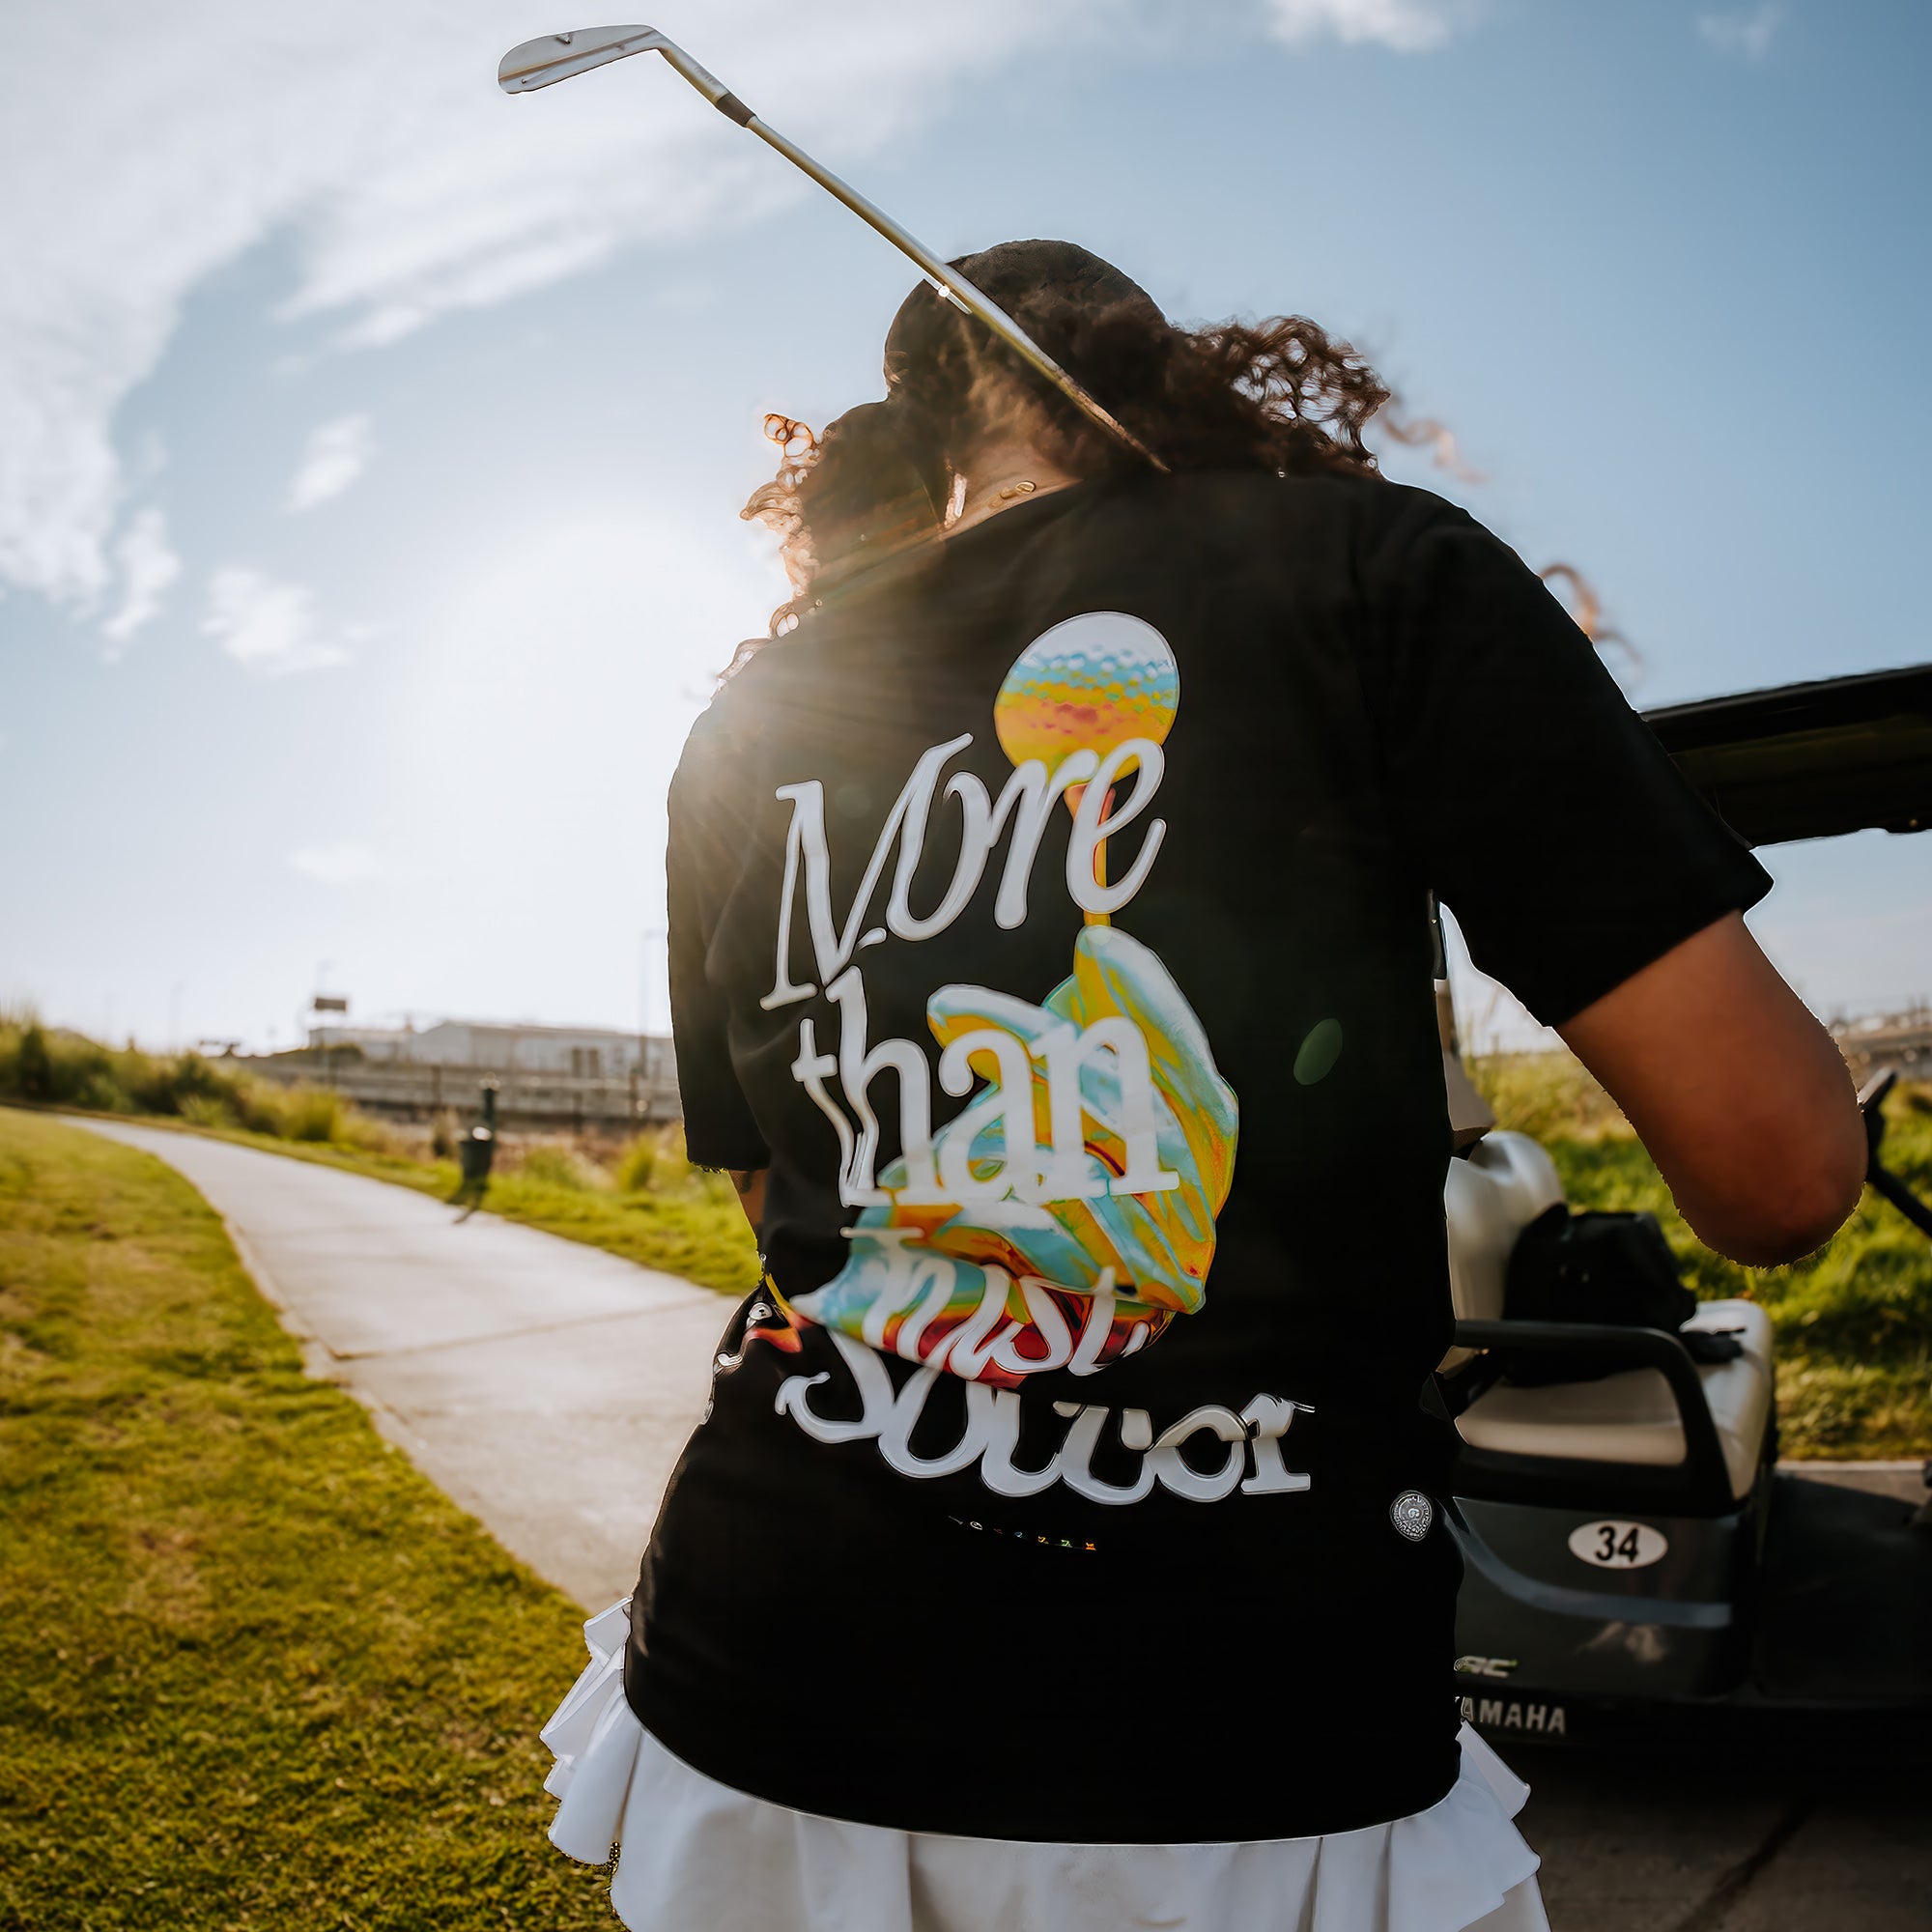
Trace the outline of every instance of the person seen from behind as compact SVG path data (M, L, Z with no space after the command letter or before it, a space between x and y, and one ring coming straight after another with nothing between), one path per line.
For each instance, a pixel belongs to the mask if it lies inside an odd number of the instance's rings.
M1213 1932L1533 1932L1547 1924L1516 1814L1525 1790L1459 1719L1451 1672L1459 1557L1441 1512L1456 1435L1429 1395L1451 1334L1442 1196L1450 1149L1426 905L1439 894L1482 966L1557 1031L1628 1113L1701 1238L1747 1264L1784 1263L1825 1240L1857 1200L1865 1148L1843 1062L1743 925L1768 876L1681 779L1557 601L1504 545L1445 500L1381 479L1363 435L1389 393L1352 351L1303 319L1180 329L1123 273L1071 243L1027 241L956 265L1167 463L1164 475L1123 454L928 287L907 298L886 342L887 393L812 437L788 423L784 467L750 508L779 527L797 593L695 725L670 793L670 948L676 1051L691 1158L736 1174L765 1268L720 1343L707 1415L682 1455L630 1601L590 1625L594 1663L552 1726L562 1848L600 1861L621 1840L612 1903L634 1932L1103 1932L1142 1923Z

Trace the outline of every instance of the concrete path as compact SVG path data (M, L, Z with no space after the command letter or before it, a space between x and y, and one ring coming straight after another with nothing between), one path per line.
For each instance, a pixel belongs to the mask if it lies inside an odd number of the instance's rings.
M1543 1857L1542 1886L1553 1932L1926 1932L1932 1925L1932 1776L1875 1762L1852 1773L1836 1766L1785 1774L1659 1759L1609 1761L1505 1747L1514 1769L1532 1785L1532 1799L1518 1823Z
M529 1567L591 1609L628 1594L670 1471L707 1396L711 1359L731 1306L724 1296L595 1249L482 1214L459 1225L452 1210L432 1197L318 1164L175 1131L119 1122L73 1122L156 1155L182 1173L224 1218L250 1273L304 1346L309 1372L349 1387L418 1467Z
M627 1593L671 1466L704 1401L713 1350L728 1310L723 1297L588 1248L481 1215L462 1225L436 1200L333 1169L167 1130L92 1121L77 1123L156 1154L183 1173L224 1216L251 1273L305 1346L311 1371L352 1388L417 1465L532 1568L591 1608ZM1544 1857L1543 1883L1553 1932L1927 1932L1932 1926L1932 1778L1877 1765L1860 1783L1728 1772L1666 1761L1633 1764L1507 1747L1534 1793L1520 1824ZM1840 1480L1917 1495L1913 1465L1844 1468Z

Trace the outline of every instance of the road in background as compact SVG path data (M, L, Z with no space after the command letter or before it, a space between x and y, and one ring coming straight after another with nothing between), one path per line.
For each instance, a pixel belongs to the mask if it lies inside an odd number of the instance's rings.
M88 1120L77 1123L156 1154L185 1175L225 1218L247 1266L305 1348L311 1371L353 1389L417 1466L535 1571L594 1610L627 1593L669 1472L706 1397L711 1359L729 1306L722 1296L593 1249L479 1214L463 1225L435 1199L331 1168L175 1131ZM1830 1767L1723 1772L1677 1757L1613 1761L1504 1746L1534 1792L1520 1825L1544 1857L1543 1883L1553 1932L1926 1932L1932 1925L1932 1778L1869 1763L1853 1779Z

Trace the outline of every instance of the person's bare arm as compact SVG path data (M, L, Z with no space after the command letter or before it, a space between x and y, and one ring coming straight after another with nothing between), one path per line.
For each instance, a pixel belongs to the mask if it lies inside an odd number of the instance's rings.
M765 1182L767 1170L729 1170L729 1176L736 1189L741 1206L755 1236L760 1234L761 1228Z
M1560 1026L1561 1037L1617 1100L1660 1168L1685 1218L1709 1247L1748 1265L1775 1266L1814 1250L1835 1231L1859 1201L1867 1156L1850 1072L1833 1040L1766 958L1737 914L1731 914L1685 941Z

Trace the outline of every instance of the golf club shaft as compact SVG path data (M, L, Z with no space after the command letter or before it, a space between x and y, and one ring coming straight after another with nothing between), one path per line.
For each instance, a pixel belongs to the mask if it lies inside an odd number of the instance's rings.
M1036 343L1013 320L889 215L753 112L718 79L676 45L659 37L657 46L670 65L725 116L756 135L847 207L923 270L941 295L966 312L973 314L1018 356L1064 394L1096 425L1157 471L1166 472L1168 467Z
M1155 469L1164 472L1168 467L1047 354L997 305L878 208L785 137L753 115L743 124L850 209L922 269L941 295L977 318L1025 362L1058 389L1102 430Z

